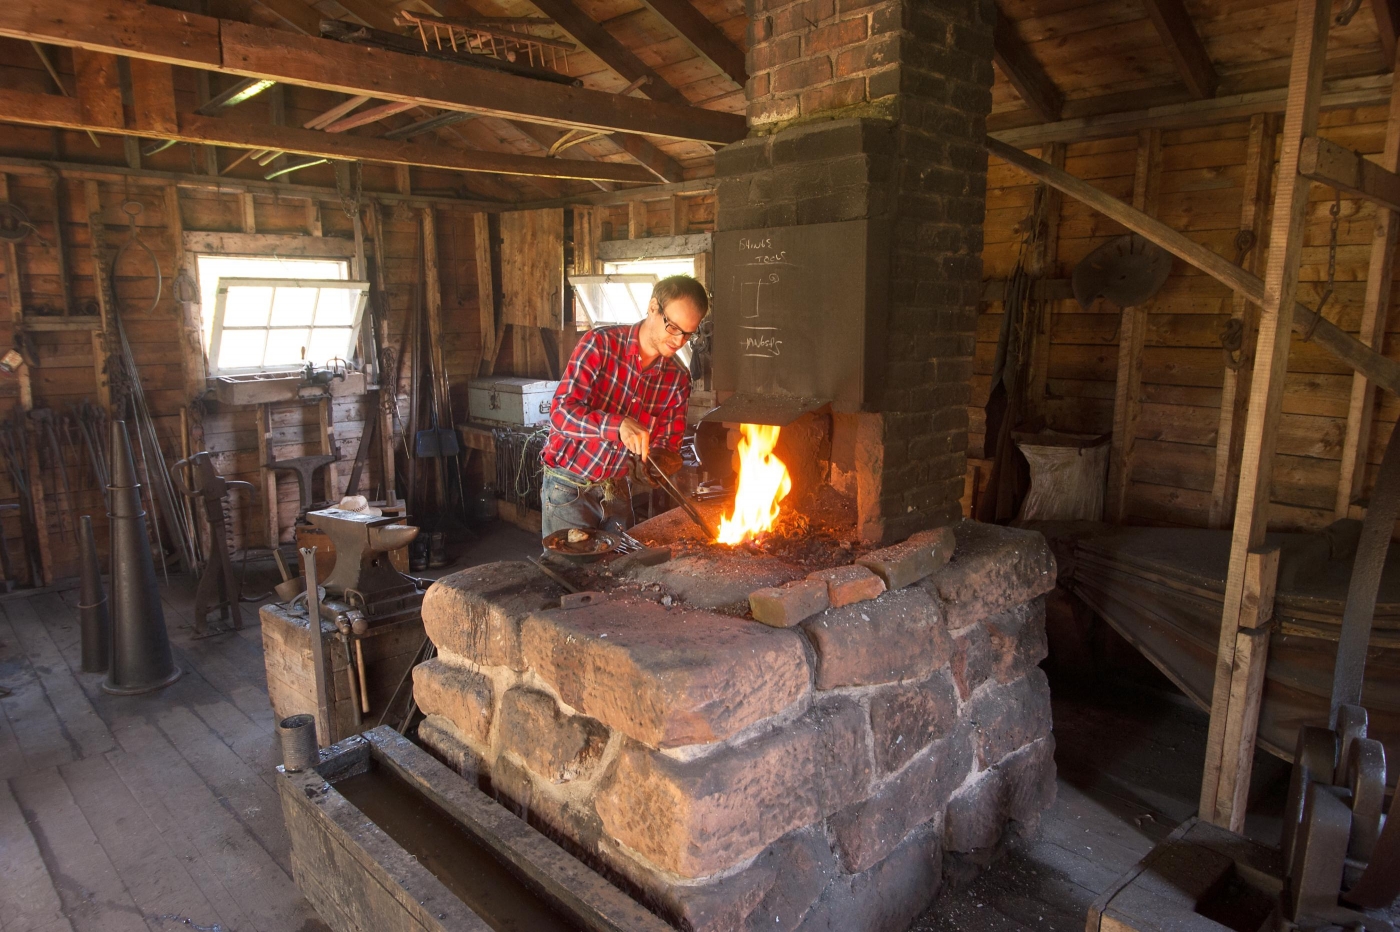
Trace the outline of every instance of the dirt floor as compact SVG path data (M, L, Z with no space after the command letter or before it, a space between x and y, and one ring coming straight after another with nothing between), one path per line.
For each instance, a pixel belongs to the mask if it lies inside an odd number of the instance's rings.
M98 675L79 673L78 590L0 598L0 708L0 928L5 932L166 930L304 932L325 929L289 876L289 845L272 779L278 753L267 695L256 609L249 605L243 631L199 640L191 638L190 592L178 581L161 589L181 680L155 695L121 698L101 693ZM1051 678L1059 775L1058 798L1034 839L1020 843L968 885L949 885L912 928L921 932L1036 929L1081 930L1091 900L1179 822L1193 814L1205 741L1206 716L1168 688L1153 688L1135 676L1124 681ZM1257 760L1249 833L1264 841L1276 840L1287 769L1262 753ZM537 537L500 524L486 536L459 550L454 567L539 553Z

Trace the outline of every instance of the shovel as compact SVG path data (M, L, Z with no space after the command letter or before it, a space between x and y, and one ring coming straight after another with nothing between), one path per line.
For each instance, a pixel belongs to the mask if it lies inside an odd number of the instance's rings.
M415 443L415 456L421 458L437 458L455 456L459 454L459 443L454 429L434 427L427 429L421 430L416 434Z

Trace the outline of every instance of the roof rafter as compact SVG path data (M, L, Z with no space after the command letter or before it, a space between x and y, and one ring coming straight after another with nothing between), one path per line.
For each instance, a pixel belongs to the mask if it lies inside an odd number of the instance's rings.
M1031 111L1044 122L1058 121L1064 100L1063 96L1017 32L1014 24L997 8L994 30L994 61Z
M176 127L166 130L127 123L121 126L101 125L85 117L80 100L52 95L0 90L0 121L75 130L95 130L104 133L254 149L274 150L294 154L417 166L447 170L639 183L652 183L652 174L642 167L618 163L544 158L431 145L346 134L333 134L294 127L251 123L184 113L178 115Z
M744 51L733 44L726 35L688 0L640 0L644 5L668 24L703 57L710 62L742 89L748 78Z
M8 0L0 6L0 35L171 63L197 68L381 98L598 131L627 132L713 143L733 142L747 135L746 120L738 115L609 94L466 67L457 64L350 45L123 0L88 0L80 5L58 0Z
M1156 28L1192 96L1197 99L1207 99L1215 96L1219 81L1216 71L1203 42L1182 0L1142 0L1145 9Z
M688 104L683 95L609 33L604 27L592 19L570 0L530 0L531 4L552 19L581 45L598 57L606 66L629 82L642 78L649 79L641 91L653 100L677 104ZM439 0L447 5L458 6L461 0Z
M1397 44L1397 36L1400 32L1400 9L1397 9L1397 0L1371 0L1371 7L1376 24L1383 56L1387 70L1393 70Z

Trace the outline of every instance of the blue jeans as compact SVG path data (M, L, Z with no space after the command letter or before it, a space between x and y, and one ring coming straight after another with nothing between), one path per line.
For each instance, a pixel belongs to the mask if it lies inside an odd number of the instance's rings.
M542 515L542 538L560 529L577 528L600 529L608 519L616 518L620 520L624 529L634 523L629 483L625 476L608 482L591 482L568 472L545 466L541 493Z

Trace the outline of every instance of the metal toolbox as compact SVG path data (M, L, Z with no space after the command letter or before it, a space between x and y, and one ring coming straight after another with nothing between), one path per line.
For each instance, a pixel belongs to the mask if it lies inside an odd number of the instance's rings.
M494 377L472 380L469 385L468 399L469 415L472 421L529 427L548 423L551 403L559 382L517 377Z

